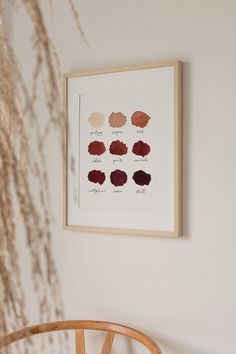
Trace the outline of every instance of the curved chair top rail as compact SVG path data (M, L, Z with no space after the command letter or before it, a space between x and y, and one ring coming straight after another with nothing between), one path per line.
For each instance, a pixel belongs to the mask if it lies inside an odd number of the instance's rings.
M10 344L25 338L35 335L48 332L59 331L74 330L76 331L77 353L85 353L84 347L81 352L81 343L78 344L78 340L82 341L82 346L84 346L83 330L95 330L104 331L108 332L107 336L105 340L103 348L102 353L109 353L111 349L113 338L115 333L123 335L131 338L141 343L148 348L151 354L161 354L161 351L157 344L150 338L141 332L129 327L125 326L115 323L99 321L85 320L70 320L68 321L62 321L52 322L36 325L18 330L7 335L0 339L0 348L4 347ZM109 350L106 349L109 345Z

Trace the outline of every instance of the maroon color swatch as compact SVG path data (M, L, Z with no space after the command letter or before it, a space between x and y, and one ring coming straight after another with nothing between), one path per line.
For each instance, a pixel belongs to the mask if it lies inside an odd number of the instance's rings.
M123 171L116 169L118 170L113 171L110 175L110 179L112 184L115 186L123 186L127 181L127 174Z
M149 154L151 149L150 150L150 146L146 143L144 143L144 142L140 140L134 144L132 150L133 153L139 156L142 156L143 157Z
M147 173L142 170L141 170L134 172L132 179L133 177L134 182L138 185L142 186L146 185L150 185L149 184L151 180L151 175Z
M88 173L88 180L91 182L95 183L99 183L101 186L104 182L106 177L105 178L105 173L99 170L93 170Z
M94 141L89 144L88 149L89 154L94 155L102 155L106 150L104 143L99 141Z
M123 155L127 154L128 149L126 145L122 142L118 140L114 141L113 141L110 146L110 150L109 148L111 154L116 155Z

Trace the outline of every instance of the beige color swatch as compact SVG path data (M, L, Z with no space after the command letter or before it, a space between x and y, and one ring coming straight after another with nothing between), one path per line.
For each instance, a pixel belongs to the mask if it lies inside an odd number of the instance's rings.
M104 122L105 122L105 118L103 114L97 112L93 112L89 117L89 119L88 120L92 127L97 128L101 128L99 127L103 126Z

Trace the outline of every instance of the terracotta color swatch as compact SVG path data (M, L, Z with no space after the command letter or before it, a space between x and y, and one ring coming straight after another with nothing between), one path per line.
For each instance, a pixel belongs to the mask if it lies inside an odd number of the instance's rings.
M142 170L141 170L134 172L132 179L133 177L134 182L138 185L142 186L146 185L150 185L149 184L151 180L151 176L152 175L148 174Z
M115 113L116 112L112 112L109 117L109 123L112 128L119 128L125 125L126 123L126 117L123 113L119 112Z
M105 173L100 170L93 170L88 173L88 180L91 182L95 183L99 183L101 186L104 182L106 177L105 178Z
M118 170L113 171L110 175L110 179L112 184L115 186L123 186L127 181L127 174L123 171L116 169Z
M128 148L124 143L118 140L114 141L113 141L110 146L109 150L111 154L116 155L123 155L127 154Z
M146 127L149 122L150 118L145 112L139 111L135 111L137 112L134 112L131 118L132 125L142 128Z
M149 154L151 149L149 145L148 144L143 142L143 141L140 140L134 144L132 150L133 153L139 156L142 156L143 157Z
M88 120L92 127L96 128L100 128L104 124L105 120L105 116L102 114L97 112L93 112L89 117L89 119Z
M99 141L94 141L90 143L88 147L88 151L90 155L102 155L106 150L104 143Z

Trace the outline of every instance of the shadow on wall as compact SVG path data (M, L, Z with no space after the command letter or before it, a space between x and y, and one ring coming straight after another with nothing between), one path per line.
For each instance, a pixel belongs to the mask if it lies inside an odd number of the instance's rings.
M150 335L151 338L157 343L158 343L161 349L163 354L167 353L172 354L209 354L209 352L203 350L195 347L189 346L188 344L180 342L180 341L173 340L173 338L162 337L156 338L155 337ZM135 353L130 353L133 354Z
M191 156L191 152L192 150L190 146L192 141L191 132L192 134L192 121L191 116L192 106L192 78L191 73L192 75L191 67L190 63L183 61L183 236L189 238L191 233L190 227L191 223L190 216L191 218L191 185L190 181L191 181L190 175L192 159Z
M153 335L149 333L145 333L151 338L159 345L161 349L163 354L191 354L209 354L209 353L198 348L190 346L188 344L180 342L164 336L164 337L160 336L157 338ZM135 354L139 353L141 354L145 354L149 353L147 349L138 343L129 338L123 338L123 344L125 345L121 346L117 345L119 346L114 345L114 347L112 350L113 354L118 354L122 352L124 353L131 354ZM122 343L117 343L116 341L116 344L122 344Z

